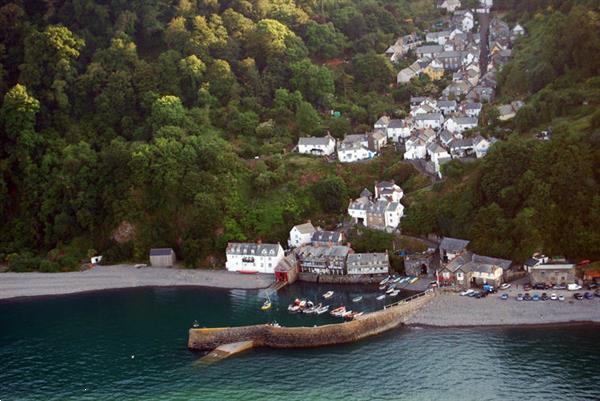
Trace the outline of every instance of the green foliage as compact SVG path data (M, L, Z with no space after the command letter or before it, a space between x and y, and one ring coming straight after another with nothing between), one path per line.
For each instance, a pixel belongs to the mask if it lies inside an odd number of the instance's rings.
M322 209L327 212L338 212L345 206L348 198L348 191L345 183L341 178L336 176L337 177L331 177L320 181L314 184L313 189L313 194L320 204Z
M393 242L395 238L394 234L387 233L384 231L361 228L352 230L348 234L348 242L352 243L352 248L357 252L385 252L393 249Z

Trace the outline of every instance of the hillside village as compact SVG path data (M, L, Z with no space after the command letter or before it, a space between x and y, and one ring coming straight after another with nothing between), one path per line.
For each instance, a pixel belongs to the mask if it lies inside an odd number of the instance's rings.
M426 172L442 179L442 165L453 159L478 158L484 157L496 139L484 137L475 131L479 126L483 104L495 101L496 75L509 60L513 41L526 33L519 24L511 28L498 17L493 17L489 23L489 28L474 32L477 14L483 14L483 22L488 20L492 1L482 1L478 10L459 9L460 1L439 1L437 7L446 9L450 15L442 23L447 29L422 34L414 33L400 37L386 50L386 55L394 63L416 56L416 60L397 74L397 85L404 85L420 75L427 75L433 82L451 76L451 83L443 89L441 98L411 96L409 109L406 118L398 119L383 115L374 123L372 132L361 134L349 134L339 141L329 135L323 138L309 137L300 138L297 148L299 153L335 157L341 162L348 163L369 160L378 155L383 147L394 144L405 160L424 160ZM506 121L514 116L523 103L515 100L512 104L498 106L499 120Z

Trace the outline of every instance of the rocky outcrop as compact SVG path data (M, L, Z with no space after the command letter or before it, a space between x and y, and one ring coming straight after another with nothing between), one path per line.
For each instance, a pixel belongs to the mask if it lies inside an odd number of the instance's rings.
M263 346L275 348L301 348L327 346L352 342L387 331L400 325L417 310L427 303L435 294L430 290L411 299L383 310L364 315L350 322L313 327L281 327L269 325L260 325L222 328L206 328L190 329L189 333L188 348L195 350L211 350L225 344L244 341L253 341L254 346Z

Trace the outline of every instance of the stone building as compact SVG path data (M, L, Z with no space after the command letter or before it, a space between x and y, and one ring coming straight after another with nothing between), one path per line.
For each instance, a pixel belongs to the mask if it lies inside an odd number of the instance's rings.
M350 275L354 274L359 275L382 274L387 274L389 271L389 257L387 252L383 253L356 253L348 255L346 264L347 268L347 274Z
M347 246L338 245L320 246L314 246L310 245L299 248L296 253L301 272L331 275L344 275L346 271L346 260L349 254L353 253L353 250Z
M531 284L545 284L549 285L560 284L569 284L577 282L575 264L539 264L530 268L529 276Z
M404 261L405 274L413 276L423 276L421 275L434 276L435 274L435 269L433 266L433 252L424 252L405 256Z
M149 260L151 266L160 267L171 267L175 264L176 258L175 253L172 248L152 248L149 253Z

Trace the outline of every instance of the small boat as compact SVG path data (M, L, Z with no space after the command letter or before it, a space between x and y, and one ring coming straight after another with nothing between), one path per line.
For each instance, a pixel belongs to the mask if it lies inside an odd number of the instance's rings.
M332 297L334 294L334 292L332 291L327 291L324 295L323 293L323 298L327 299Z
M381 295L375 298L378 300L383 300L385 298L385 294L383 295Z
M352 320L359 316L363 315L363 312L352 312L349 314L344 316L344 319L348 320Z
M263 304L261 307L262 312L263 311L266 311L270 309L272 306L272 304L270 300L268 298Z
M322 306L316 309L315 313L318 315L320 315L327 312L329 309L329 305L324 305L326 306Z
M385 285L386 284L382 285L379 286L379 290L384 290L388 287Z
M301 310L299 306L300 305L289 305L288 308L288 312L293 313L297 313Z
M394 297L399 296L397 295L401 292L399 290L396 290L392 291L389 295L390 297Z
M390 276L387 277L380 282L379 285L384 285L390 280Z
M306 305L307 300L306 302L306 300L301 300L299 304L297 305L301 308L299 309L303 309Z
M311 308L315 306L313 302L309 300L306 303L306 307L309 308Z
M341 313L341 317L344 318L350 317L352 316L352 312L350 309L349 311L345 311Z
M410 279L409 282L411 284L416 283L414 282L418 281L419 278L418 277L414 277Z
M305 314L312 314L316 312L317 308L318 307L312 306L314 307L309 307L301 311Z
M364 296L359 296L352 299L352 301L356 303L357 302L358 302L362 301L363 297Z
M404 283L408 281L410 278L411 277L403 277L400 281L400 283Z
M386 294L391 294L394 290L395 292L395 287L393 286L391 286L387 289Z
M400 277L395 278L392 282L393 283L398 283L403 279Z
M335 309L330 312L331 315L337 317L341 317L344 312L345 314L346 310L345 306L341 306Z

